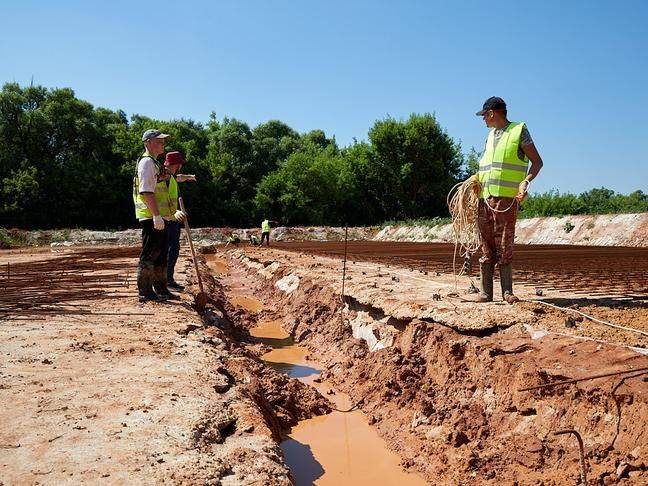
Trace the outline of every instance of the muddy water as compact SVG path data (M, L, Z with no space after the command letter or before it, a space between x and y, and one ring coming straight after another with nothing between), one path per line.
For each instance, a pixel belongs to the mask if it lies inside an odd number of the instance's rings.
M225 275L228 271L228 266L227 262L223 259L214 254L204 254L208 267L217 275Z
M359 486L379 486L384 485L415 486L427 484L419 476L404 472L399 465L399 458L387 449L384 443L367 421L361 410L348 413L337 412L303 421L293 428L290 434L281 444L286 460L298 486L307 485L334 485L351 484ZM283 330L279 320L268 320L251 330L251 334L273 349L262 357L271 366L277 370L314 386L340 409L348 409L352 405L348 396L338 393L330 395L326 392L333 391L328 384L314 381L321 372L307 359L308 353L306 349L295 344L291 336ZM243 287L232 287L231 303L252 312L259 312L263 309L262 301L245 294ZM216 273L222 275L229 273L227 262L214 255L206 255L208 266Z
M349 413L335 412L303 421L293 428L289 436L281 445L290 468L298 486L314 484L321 485L333 485L350 484L362 486L367 485L426 485L420 477L401 470L398 457L388 450L376 431L368 425L366 418L360 410ZM259 327L252 330L251 334L274 348L262 357L269 364L279 370L314 386L333 401L338 409L348 409L352 405L347 395L342 394L326 395L331 388L325 383L313 382L320 371L307 360L307 350L294 344L292 338L282 329L280 320L263 322Z

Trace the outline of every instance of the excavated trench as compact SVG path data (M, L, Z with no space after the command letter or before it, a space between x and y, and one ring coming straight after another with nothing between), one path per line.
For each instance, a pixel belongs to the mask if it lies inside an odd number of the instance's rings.
M211 271L219 275L226 287L226 295L232 305L249 313L246 317L255 324L249 330L252 342L261 344L261 358L270 368L308 385L332 402L334 410L330 413L303 420L283 432L280 445L296 485L325 484L384 485L423 485L427 483L419 476L402 470L398 456L387 448L386 444L369 424L366 415L354 408L348 395L335 391L334 387L321 379L321 369L311 360L309 350L296 344L292 336L283 329L283 319L270 318L278 312L264 312L264 302L251 294L250 285L228 272L229 265L226 261L212 255L206 255L207 264Z
M530 391L519 391L525 387L630 367L637 369L648 366L648 359L627 348L551 334L538 338L504 329L480 335L465 333L431 320L397 319L383 312L380 300L369 306L349 299L343 305L337 293L319 279L295 276L293 269L274 261L262 261L241 251L216 251L205 255L210 270L221 284L241 342L275 372L298 380L302 387L294 388L292 400L306 400L308 413L292 414L289 418L257 396L278 442L297 484L472 484L523 484L544 485L577 484L580 478L578 445L572 436L553 434L560 429L575 429L583 436L588 484L646 484L648 480L648 382L645 374L625 375ZM331 409L349 409L355 404L358 409L346 414ZM331 401L327 407L322 406L322 395Z

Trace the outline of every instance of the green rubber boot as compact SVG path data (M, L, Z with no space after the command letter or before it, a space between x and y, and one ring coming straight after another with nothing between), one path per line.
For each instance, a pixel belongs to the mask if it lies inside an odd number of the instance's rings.
M493 298L493 279L494 265L489 263L480 263L480 291L478 299L479 302L492 302Z
M512 269L512 264L508 263L499 267L500 273L500 280L503 300L510 304L514 304L520 300L513 294L512 284L513 286Z

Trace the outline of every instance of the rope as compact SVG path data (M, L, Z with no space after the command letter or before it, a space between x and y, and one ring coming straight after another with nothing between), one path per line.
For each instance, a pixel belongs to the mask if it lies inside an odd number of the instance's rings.
M481 186L475 174L467 180L457 184L449 191L447 198L447 202L452 220L452 224L455 242L455 256L453 259L453 268L457 252L458 250L462 257L476 252L480 249L481 242L477 219L478 205Z
M453 186L447 197L447 202L451 217L455 243L453 259L453 269L456 285L456 277L464 274L464 268L457 274L455 266L458 252L462 258L468 258L479 250L481 245L481 239L478 224L478 207L480 199L481 185L476 174L467 179ZM506 213L520 202L514 197L508 208L502 210L491 206L487 198L483 201L491 211L497 213Z
M647 332L633 328L622 326L598 319L585 313L575 309L567 308L562 307L539 300L531 299L521 299L521 301L532 303L537 303L560 310L565 311L569 311L574 312L593 321L603 325L622 330L627 331L634 332L648 337L648 332Z

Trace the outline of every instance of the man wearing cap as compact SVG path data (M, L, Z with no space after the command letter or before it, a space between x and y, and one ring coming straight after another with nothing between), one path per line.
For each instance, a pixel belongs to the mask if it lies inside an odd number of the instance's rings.
M478 210L478 226L481 238L482 255L480 259L480 289L479 302L489 302L493 300L493 276L495 263L499 266L500 278L503 299L510 304L519 300L513 295L512 280L512 255L518 206L526 196L529 184L538 174L544 164L524 122L512 122L507 119L507 106L503 99L491 96L483 105L483 109L475 114L481 116L490 130L479 166L478 178L481 188Z
M165 140L170 136L156 129L149 129L144 132L142 138L145 147L145 151L136 164L136 173L133 180L133 197L135 208L135 216L139 221L142 228L142 246L138 266L137 277L139 300L143 302L150 301L164 301L172 296L167 287L167 245L165 225L165 220L169 220L174 216L169 198L167 179L160 171L156 158L164 152Z
M167 274L167 287L180 291L184 290L184 287L175 281L174 276L175 265L179 255L181 224L184 220L185 216L183 212L179 210L178 202L179 194L178 182L192 181L196 180L194 175L178 174L177 173L185 162L180 152L173 151L166 154L164 166L169 178L167 182L171 207L171 211L175 216L170 220L166 222L168 249Z

